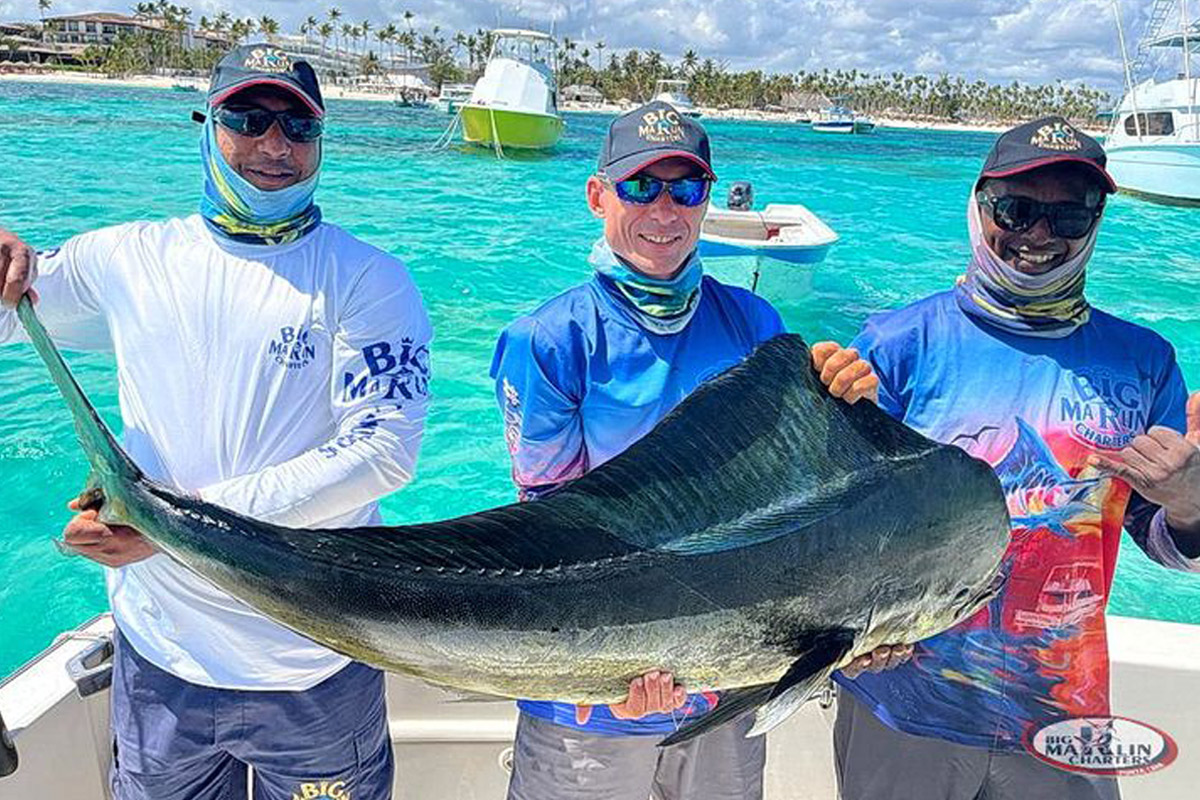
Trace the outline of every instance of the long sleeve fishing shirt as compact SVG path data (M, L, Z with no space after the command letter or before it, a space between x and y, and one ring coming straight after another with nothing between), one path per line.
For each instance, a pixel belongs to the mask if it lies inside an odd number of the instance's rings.
M430 325L417 289L400 261L326 223L296 242L281 246L242 245L214 235L197 216L157 223L132 223L84 234L39 257L38 312L55 341L65 348L111 351L115 355L124 447L149 477L251 517L291 527L344 527L378 523L377 500L412 479L428 402ZM139 654L168 672L199 685L233 689L296 690L311 687L346 665L347 659L276 624L160 553L148 559L107 572L109 597L117 624ZM13 311L0 311L0 342L18 340L24 335ZM335 580L314 570L312 581ZM73 486L57 489L69 497Z

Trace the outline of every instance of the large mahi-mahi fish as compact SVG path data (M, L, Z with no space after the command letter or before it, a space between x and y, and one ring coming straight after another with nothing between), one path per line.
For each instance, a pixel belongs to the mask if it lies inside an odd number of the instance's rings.
M851 406L830 397L811 368L809 352L799 336L782 335L762 345L742 363L703 385L627 451L547 498L430 524L341 530L294 530L263 523L173 491L147 478L117 444L71 375L25 298L17 311L69 406L93 472L81 500L106 522L133 526L180 563L264 614L335 650L378 667L472 694L595 703L621 700L631 678L655 667L669 670L691 689L728 689L716 711L671 737L678 741L757 708L756 733L778 724L854 655L885 643L914 642L948 628L974 611L994 593L998 563L1010 535L1002 488L989 467L957 448L931 442L866 402Z

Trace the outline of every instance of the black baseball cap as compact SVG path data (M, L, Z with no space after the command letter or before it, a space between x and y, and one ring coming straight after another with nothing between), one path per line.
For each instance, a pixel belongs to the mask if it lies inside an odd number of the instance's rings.
M1108 194L1118 191L1115 182L1106 169L1107 158L1102 146L1093 138L1081 132L1060 116L1048 116L1013 128L1000 136L987 156L979 179L1007 177L1049 165L1063 163L1076 163L1091 169L1101 180Z
M598 171L614 181L624 180L657 161L673 157L685 158L699 165L711 180L717 179L710 165L711 158L709 138L702 125L679 112L674 106L662 101L653 101L613 119L600 151Z
M214 68L207 100L210 107L218 105L235 93L254 86L266 85L279 87L294 94L310 108L317 117L324 116L325 110L316 74L308 62L294 58L277 46L263 43L237 46L223 57Z

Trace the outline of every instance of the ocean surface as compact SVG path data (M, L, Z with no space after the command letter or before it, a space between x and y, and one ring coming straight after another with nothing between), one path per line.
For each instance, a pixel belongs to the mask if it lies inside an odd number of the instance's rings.
M423 293L435 325L433 404L416 482L383 502L389 523L426 521L482 509L514 499L488 368L496 336L515 316L588 276L586 257L601 228L586 208L584 192L608 118L570 114L566 135L553 154L500 161L486 150L431 149L450 118L435 111L332 100L319 198L325 217L405 260ZM840 242L780 307L790 328L810 339L850 340L868 313L900 305L951 286L967 260L965 211L968 192L994 135L885 130L870 136L822 136L792 124L709 122L720 194L735 180L751 180L759 202L803 202L842 236ZM78 233L105 225L194 213L200 196L199 127L188 119L201 96L160 90L0 82L0 223L37 247L51 247ZM5 345L0 356L0 677L47 646L57 634L106 608L101 566L59 554L51 542L68 519L65 502L79 491L87 473L68 413L30 349ZM1200 212L1117 197L1112 201L1089 273L1089 297L1097 306L1150 327L1174 342L1189 387L1200 388ZM1200 577L1171 573L1152 563L1126 538L1109 610L1140 617L1200 623ZM111 425L119 429L115 373L107 354L67 354L86 391Z

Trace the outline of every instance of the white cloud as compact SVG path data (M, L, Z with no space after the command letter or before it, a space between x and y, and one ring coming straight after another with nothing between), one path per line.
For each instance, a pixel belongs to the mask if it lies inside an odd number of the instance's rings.
M1123 79L1110 0L340 0L329 0L318 6L286 0L190 0L194 20L224 8L244 16L272 15L293 32L308 15L323 16L329 6L338 5L347 21L404 24L404 11L414 12L413 24L422 31L438 25L444 32L516 25L553 30L589 45L602 38L607 54L631 48L660 50L668 59L678 59L688 48L738 69L755 67L773 71L852 68L874 72L949 72L972 80L1044 82L1081 79L1115 92ZM52 13L78 13L104 7L128 12L125 0L55 0ZM1121 0L1128 40L1135 42L1145 22L1148 5L1140 0ZM0 19L37 19L35 0L0 0Z

